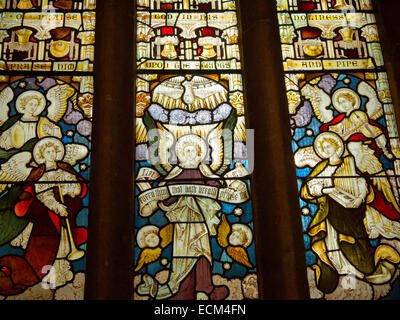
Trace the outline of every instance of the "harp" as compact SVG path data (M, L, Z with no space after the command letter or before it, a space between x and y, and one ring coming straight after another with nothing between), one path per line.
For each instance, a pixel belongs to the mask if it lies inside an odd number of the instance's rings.
M337 169L334 175L334 187L330 189L329 196L340 204L346 208L352 208L355 200L359 197L361 193L359 183L359 175L357 174L354 159L351 157L346 157L343 162L341 166Z

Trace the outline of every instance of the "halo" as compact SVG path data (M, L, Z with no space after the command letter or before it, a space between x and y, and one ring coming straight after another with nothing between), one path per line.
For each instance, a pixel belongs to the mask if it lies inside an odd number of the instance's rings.
M147 246L145 242L145 237L147 234L152 232L157 234L157 236L159 232L159 228L157 226L153 225L146 225L139 230L136 237L138 246L141 248L143 248Z
M253 234L251 228L244 224L238 223L236 223L232 225L232 232L236 231L245 233L246 235L247 240L243 245L246 249L252 242L253 238Z
M336 110L343 113L347 112L342 108L342 107L338 100L343 94L347 94L352 96L355 100L355 104L353 110L358 109L360 108L361 104L361 99L359 95L353 90L348 88L342 88L337 90L336 90L332 96L332 103Z
M57 156L56 161L60 161L64 158L65 150L64 143L63 145L62 141L57 138L53 137L47 137L38 141L35 145L33 149L33 157L35 161L37 164L41 164L45 162L45 160L41 154L41 147L47 144L52 144L57 147L59 147L60 152L57 152Z
M202 138L197 135L193 134L188 134L179 138L176 144L175 148L176 154L178 158L181 162L184 162L185 156L183 152L184 152L184 148L189 144L193 145L197 145L200 149L199 159L199 163L206 157L207 153L207 146L206 142Z
M34 115L36 116L42 113L46 105L46 99L44 95L41 92L33 90L28 90L20 94L16 100L16 102L15 107L18 112L18 113L22 114L26 113L24 109L22 109L21 100L25 99L28 96L33 96L38 98L40 102Z
M339 157L341 157L344 151L344 145L342 139L336 134L332 132L323 132L316 137L314 141L314 149L319 157L322 159L327 159L328 157L324 150L322 149L322 145L323 141L327 139L334 140L339 146L338 150L337 148L337 153Z

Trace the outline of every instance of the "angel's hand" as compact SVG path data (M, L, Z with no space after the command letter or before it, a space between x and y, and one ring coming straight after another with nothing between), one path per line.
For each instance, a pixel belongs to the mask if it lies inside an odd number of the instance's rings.
M354 208L358 208L361 204L363 201L363 199L361 198L356 198L353 203L352 206Z
M385 149L384 152L385 156L390 160L392 160L394 157L392 154Z
M334 192L335 190L335 188L333 187L331 188L324 188L322 191L323 194L330 194Z
M68 215L67 207L64 205L60 203L58 203L55 208L56 213L61 217L67 217Z

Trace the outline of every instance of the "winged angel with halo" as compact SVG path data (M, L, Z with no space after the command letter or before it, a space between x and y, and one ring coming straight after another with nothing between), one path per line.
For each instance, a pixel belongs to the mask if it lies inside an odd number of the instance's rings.
M229 149L232 145L232 141L223 141L223 131L228 125L232 126L230 135L236 122L236 115L227 103L216 106L209 104L198 104L210 106L210 111L204 109L199 111L194 103L201 97L207 100L208 94L202 95L196 89L197 81L209 81L198 77L191 79L171 79L183 84L180 93L183 98L183 102L192 106L191 112L177 110L183 115L191 119L198 116L200 123L193 122L191 126L158 122L157 124L145 115L146 129L156 129L159 139L156 148L160 162L153 166L158 170L142 167L136 178L138 187L143 192L139 196L139 214L143 217L149 217L160 208L170 222L157 231L157 241L148 241L154 245L140 246L143 241L137 236L139 247L143 249L139 256L138 264L135 271L141 270L144 266L157 260L165 247L172 243L172 258L167 283L162 285L148 273L142 274L142 281L137 288L138 294L156 299L225 299L230 292L226 286L215 286L212 281L212 269L213 261L211 237L216 236L223 241L223 236L218 236L218 226L222 223L219 214L222 208L218 201L241 203L249 200L247 186L240 178L249 175L241 163L236 163L235 168L229 171L224 156L229 154ZM236 225L230 238L239 247L245 237L242 232L244 228L236 231ZM157 189L158 199L148 196L156 189L144 180L149 176L151 172L151 180L159 180ZM239 250L243 253L241 249L230 251L237 262L250 266L244 257L237 254ZM212 112L222 120L216 124L203 119L211 119ZM224 219L225 237L232 232ZM173 159L172 146L178 161L177 165L171 165ZM251 236L247 236L244 246L248 246ZM215 91L222 90L220 86L214 84ZM154 105L149 107L150 110L162 107ZM200 117L209 113L210 117ZM142 238L147 239L143 232ZM210 88L207 92L213 92Z
M75 106L77 94L75 89L66 83L54 86L47 91L46 98L42 92L35 90L26 90L17 97L15 103L16 115L9 117L10 111L9 104L14 98L14 92L10 87L6 87L0 94L0 160L6 160L11 156L21 151L31 151L38 139L48 136L62 138L62 131L58 124L66 112L68 101L72 101ZM48 111L46 116L41 115L44 110ZM47 101L51 104L47 107Z
M399 253L386 242L378 244L376 248L364 253L357 249L350 253L349 247L361 244L367 236L371 239L400 239L400 210L396 196L397 191L390 181L389 175L380 160L380 156L390 160L394 158L387 144L385 129L377 121L383 114L382 105L377 98L374 89L364 82L360 82L356 91L349 88L340 88L333 93L332 98L323 91L308 84L302 88L303 95L311 101L316 116L323 123L320 128L321 132L314 141L314 146L300 148L295 155L296 163L299 168L306 166L313 168L302 188L302 198L306 201L318 204L318 209L309 226L308 233L312 238L312 249L321 259L317 269L317 283L324 292L332 292L336 286L333 269L340 269L349 261L366 274L365 279L371 283L380 284L390 280L400 259ZM339 242L332 247L339 246L345 257L333 258L334 254L327 251L332 245L328 239L330 234L336 234ZM336 159L328 160L324 152L318 150L326 146L338 150ZM361 99L359 94L368 97L365 107L366 111L361 110ZM332 105L340 114L335 117L329 105ZM359 234L355 241L352 236L356 229ZM373 262L367 269L367 256ZM335 219L336 215L345 214L341 219ZM351 216L343 213L353 211ZM370 244L366 243L364 249L369 248ZM359 257L363 257L362 262L358 261ZM350 229L352 225L360 227ZM321 277L329 273L330 277ZM362 269L361 262L365 264ZM326 236L325 242L321 241Z
M36 127L33 131L23 121L25 114L8 125L3 134L10 130L16 130L21 136L19 143L20 149L7 157L7 161L0 166L0 245L9 244L22 247L23 255L7 255L0 258L0 295L13 295L18 294L42 280L48 273L48 267L54 266L56 271L58 263L80 259L85 252L76 248L87 241L86 228L76 226L76 216L82 208L82 199L88 190L83 180L73 167L79 161L87 157L89 149L84 145L72 143L64 144L59 138L60 129L54 122L61 119L66 110L67 100L71 95L71 91L68 95L61 94L62 86L57 86L50 89L47 96L52 102L48 110L47 119L39 116L39 111L32 111L39 106L26 107L23 111L33 116L31 124ZM40 105L39 109L43 110L43 105L41 101L44 97L36 91L30 90L20 95L17 100L28 96L28 92L31 100L35 98ZM64 279L59 276L53 285L58 286L73 278L70 272L71 277Z
M395 157L387 146L386 130L377 120L383 116L383 105L377 98L375 90L365 82L360 82L356 91L349 88L342 88L335 91L332 98L322 90L308 84L302 88L303 95L311 101L316 116L323 123L320 128L320 132L332 132L336 134L344 141L346 148L346 154L350 153L354 158L356 167L369 182L369 198L368 209L366 215L369 222L373 220L374 224L368 223L373 230L368 230L376 237L377 233L388 238L400 238L400 229L395 222L400 220L400 209L394 188L391 183L387 172L380 161L380 156L390 160ZM322 160L312 151L312 147L300 149L295 156L298 160L302 155L311 160L311 167ZM365 111L361 110L361 101L360 94L368 98L365 107ZM332 105L339 114L335 117L333 111L328 107ZM392 225L392 231L397 230L396 235L388 230L387 225Z

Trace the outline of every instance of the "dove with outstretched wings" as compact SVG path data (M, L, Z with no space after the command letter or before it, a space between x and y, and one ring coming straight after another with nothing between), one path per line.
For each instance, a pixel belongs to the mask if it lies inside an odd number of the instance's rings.
M255 268L251 263L246 249L250 244L252 240L247 226L239 224L232 226L228 222L225 214L222 214L221 218L221 222L218 228L217 241L220 246L226 249L227 254L231 258L236 262L245 266L251 269ZM241 239L235 238L234 233L241 229L245 231L241 235ZM233 227L236 225L238 228Z
M165 248L172 242L173 230L173 224L168 224L160 230L159 234L161 239L160 245L155 248L144 248L140 254L136 268L135 267L135 272L137 272L147 265L156 261L160 258L162 251Z

